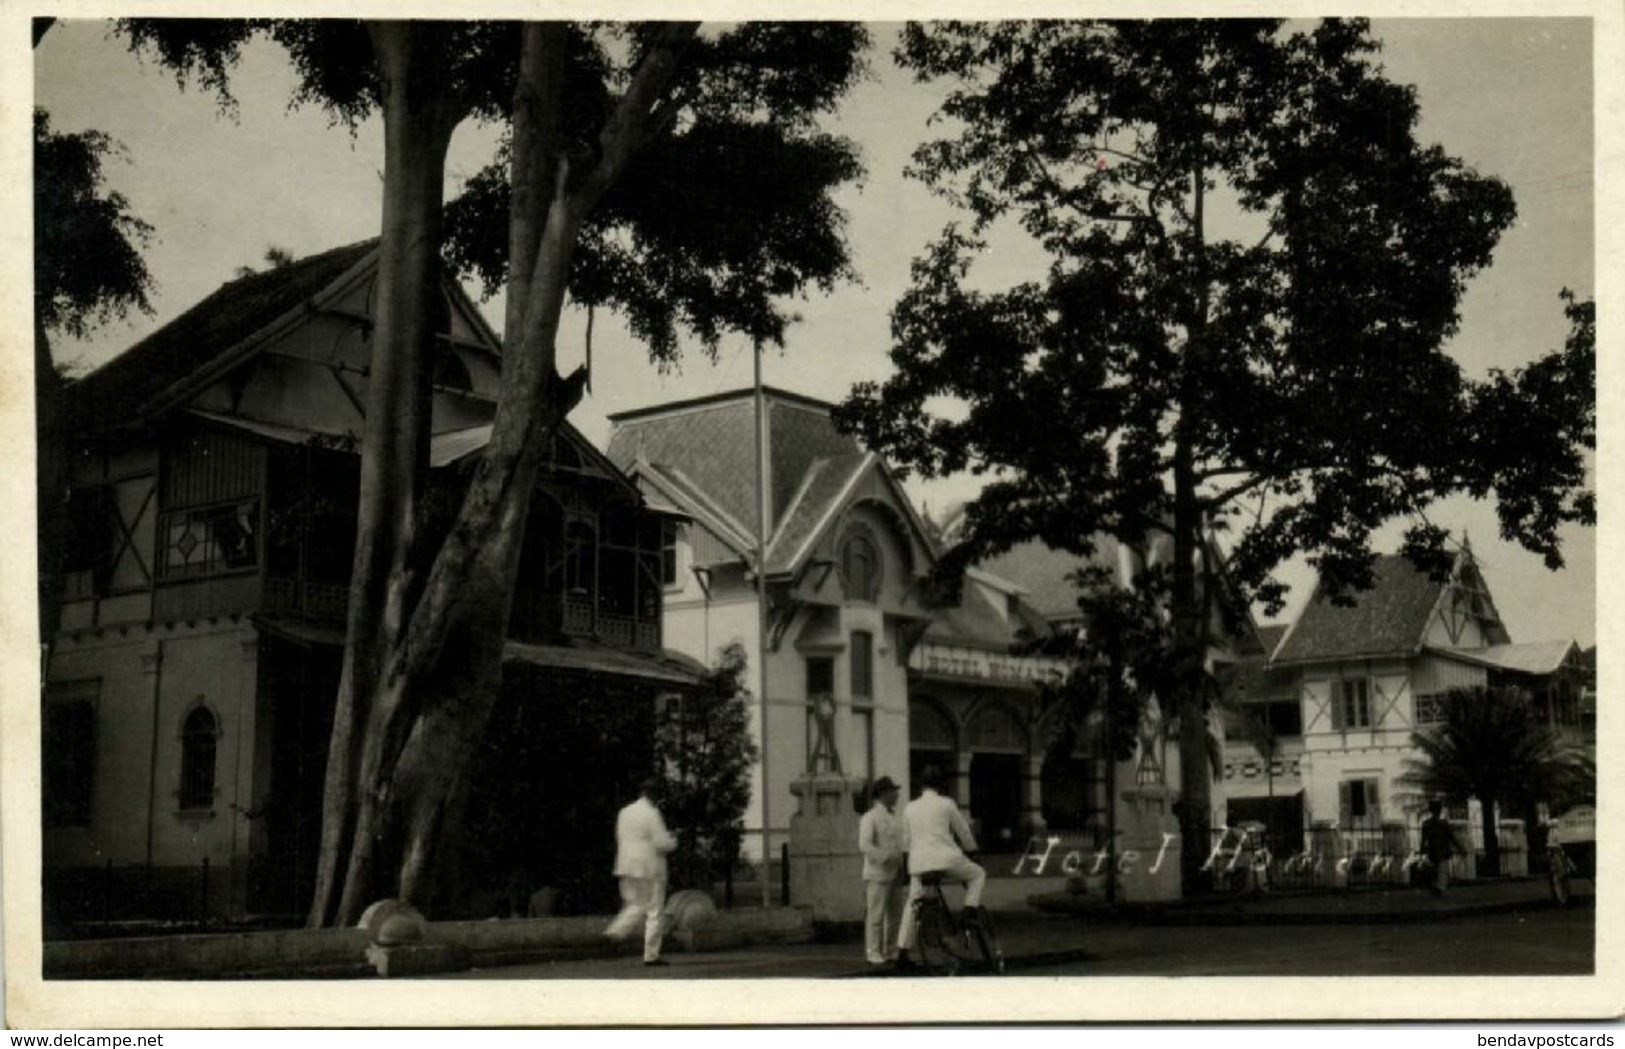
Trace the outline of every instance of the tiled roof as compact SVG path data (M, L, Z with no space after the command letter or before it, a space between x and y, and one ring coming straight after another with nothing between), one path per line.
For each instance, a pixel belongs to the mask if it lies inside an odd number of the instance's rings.
M754 501L756 464L753 407L749 397L742 400L713 404L700 409L618 423L611 437L606 454L625 471L640 458L656 466L673 468L750 533L754 534L759 513Z
M758 516L755 492L756 465L754 404L751 390L742 391L617 415L607 454L625 470L640 457L653 464L676 467L727 513L754 532ZM767 395L770 458L771 513L779 522L816 461L861 455L862 450L853 438L836 432L828 416L828 405L773 389Z
M1400 554L1379 556L1374 567L1374 585L1370 590L1352 595L1357 604L1342 607L1326 600L1319 586L1274 656L1275 662L1295 662L1407 653L1417 650L1423 640L1426 626L1446 583L1435 581Z
M805 485L794 495L777 527L767 558L770 575L793 570L798 555L806 543L814 537L819 525L825 520L834 503L852 482L854 478L871 460L865 453L850 453L832 458L815 459L807 468Z
M836 432L827 412L794 402L770 399L768 403L771 459L772 515L775 522L780 521L810 468L819 460L851 461L864 453L854 438Z
M1024 542L997 556L983 562L977 566L1026 590L1026 602L1040 614L1048 618L1069 618L1078 615L1080 591L1069 576L1092 563L1116 570L1116 545L1109 539L1102 539L1097 546L1093 557L1087 560L1077 555L1053 549L1036 540Z
M1290 624L1264 624L1257 627L1257 636L1266 655L1272 653L1288 630Z
M369 255L378 243L375 238L313 255L285 266L234 279L105 365L68 387L69 424L79 430L104 428L110 421L125 422L147 410L153 399L313 297Z

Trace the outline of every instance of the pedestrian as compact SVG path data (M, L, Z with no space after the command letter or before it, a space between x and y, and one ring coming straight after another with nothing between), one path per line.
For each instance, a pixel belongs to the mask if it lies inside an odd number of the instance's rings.
M910 882L908 900L900 925L898 967L905 970L916 967L908 955L913 946L917 923L916 903L925 893L921 878L924 874L940 871L948 879L964 883L966 889L962 913L973 920L979 919L981 897L987 878L985 870L965 855L979 849L969 826L954 800L944 796L945 777L939 768L929 767L922 778L924 786L921 795L906 806L903 819L906 852Z
M1429 816L1423 821L1420 832L1422 853L1431 867L1432 882L1429 888L1434 896L1443 896L1449 884L1449 867L1452 856L1463 853L1449 823L1442 815L1442 802L1436 799L1429 804Z
M619 881L624 906L603 934L617 941L628 939L641 917L644 925L643 963L647 966L667 965L661 954L667 875L666 854L676 847L676 839L668 830L653 799L657 783L652 779L646 779L639 785L639 798L620 810L616 822L617 849L613 872Z
M872 965L882 965L896 960L898 939L903 908L903 873L904 839L902 819L895 811L900 792L898 787L889 777L881 776L871 790L872 804L860 820L858 837L863 859L862 877L865 891L865 948L867 961Z

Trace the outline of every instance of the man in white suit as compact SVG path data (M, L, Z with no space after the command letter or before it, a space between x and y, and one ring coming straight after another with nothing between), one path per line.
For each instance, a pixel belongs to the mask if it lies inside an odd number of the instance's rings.
M978 848L969 826L954 800L940 794L945 780L940 770L932 766L923 775L924 788L920 796L906 806L903 820L910 884L908 901L903 913L899 935L899 968L912 968L909 953L913 946L917 924L915 901L925 894L920 875L941 870L946 878L964 883L966 890L963 907L967 914L977 915L987 876L985 870L965 856Z
M889 777L881 776L872 787L873 804L860 820L858 838L863 860L862 876L866 897L865 942L866 958L869 964L879 966L896 959L898 933L903 909L902 873L904 853L904 835L902 818L895 810L900 790Z
M676 848L676 839L667 829L660 813L651 800L656 785L652 779L640 783L638 799L620 810L616 823L617 850L613 873L620 881L623 908L605 931L606 936L618 940L628 939L641 917L644 924L644 942L643 961L645 965L667 965L660 955L663 932L662 916L666 894L667 868L666 854Z

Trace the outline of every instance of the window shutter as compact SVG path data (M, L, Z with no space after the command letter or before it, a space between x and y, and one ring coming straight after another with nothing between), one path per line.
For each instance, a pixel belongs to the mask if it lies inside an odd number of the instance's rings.
M1344 701L1343 682L1334 680L1328 683L1329 704L1331 713L1331 725L1334 730L1341 730L1344 726L1344 713L1343 709Z
M1339 784L1339 826L1347 828L1352 823L1352 782L1342 780Z
M1369 820L1375 824L1380 824L1382 817L1379 790L1379 781L1374 779L1366 781L1365 787L1367 814Z

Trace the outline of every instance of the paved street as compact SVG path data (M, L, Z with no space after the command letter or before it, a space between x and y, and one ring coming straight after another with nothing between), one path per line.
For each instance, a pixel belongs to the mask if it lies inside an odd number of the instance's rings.
M1590 974L1594 963L1594 909L1583 907L1565 911L1547 909L1398 924L1252 925L1197 927L1070 924L1069 946L1078 952L1063 962L1015 967L1013 976L1111 975L1116 976L1553 975ZM671 954L669 966L645 969L636 956L568 960L474 971L435 979L577 979L836 978L863 975L860 945L847 943L762 947L693 955Z
M1024 975L1333 976L1464 975L1555 975L1590 974L1594 958L1594 910L1584 909L1479 916L1426 924L1343 925L1280 927L1243 926L1227 928L1105 927L1090 930L1086 958L1076 962L1021 970Z

